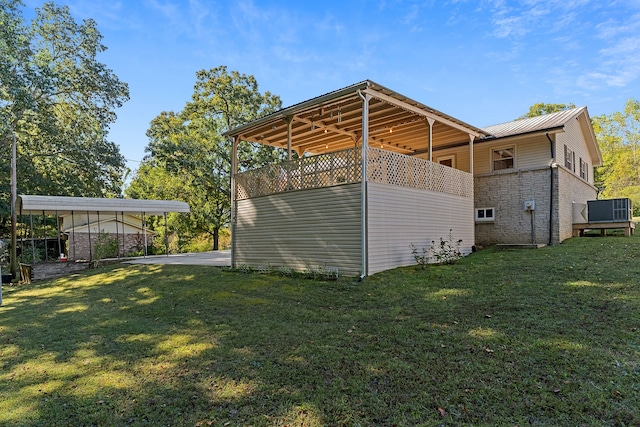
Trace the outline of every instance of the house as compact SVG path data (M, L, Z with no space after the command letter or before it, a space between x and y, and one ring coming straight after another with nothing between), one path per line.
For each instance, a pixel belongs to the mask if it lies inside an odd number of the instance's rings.
M582 107L484 128L491 136L476 141L474 178L475 198L476 243L481 245L498 244L555 244L573 236L573 222L584 222L574 217L575 205L585 205L588 200L596 200L597 190L594 184L593 167L602 165L602 158L586 107Z
M343 275L366 275L415 263L410 247L425 248L443 239L461 240L460 250L464 254L471 252L477 243L527 243L550 240L553 244L571 235L571 206L567 200L584 203L595 196L593 169L601 160L586 108L483 129L477 128L368 80L295 105L226 132L233 141L232 166L232 265L287 267L299 270L314 268L336 269ZM238 171L237 148L243 140L287 149L287 161L248 171ZM564 166L555 160L572 159Z
M142 216L128 213L108 212L110 213L91 213L87 215L73 216L69 213L60 216L62 223L61 232L66 237L69 255L72 260L81 259L91 260L97 243L101 237L105 236L114 243L115 249L110 256L115 257L126 256L132 252L146 253L145 250L152 244L154 232L146 229Z

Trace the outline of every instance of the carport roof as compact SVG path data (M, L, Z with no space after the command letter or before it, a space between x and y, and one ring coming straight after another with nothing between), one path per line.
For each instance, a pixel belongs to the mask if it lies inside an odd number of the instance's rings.
M104 198L30 195L19 195L17 203L17 207L18 211L27 212L33 212L49 214L57 214L62 215L74 212L114 212L143 213L149 215L160 215L169 212L190 212L190 208L187 203L180 201Z

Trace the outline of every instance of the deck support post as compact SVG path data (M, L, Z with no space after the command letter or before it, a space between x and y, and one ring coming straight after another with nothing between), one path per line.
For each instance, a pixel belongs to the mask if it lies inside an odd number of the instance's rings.
M428 159L431 163L433 160L433 125L435 121L433 118L429 117L426 118L429 126L428 143Z
M470 156L469 165L469 172L472 176L474 173L474 161L473 163L474 155L474 148L473 143L474 145L475 136L471 134L469 134L469 140L470 140L469 144L469 148L470 152L469 151Z
M230 220L231 234L231 268L235 269L236 227L236 186L235 177L238 171L238 161L237 157L238 153L238 145L240 140L239 136L233 138L232 144L230 180L231 192ZM291 158L291 141L290 137L291 121L288 122L288 154L290 160Z
M368 215L367 180L368 172L367 168L368 164L368 138L369 116L369 102L372 96L368 94L363 95L359 90L358 94L361 98L363 102L362 113L362 162L361 193L361 220L362 224L361 237L361 246L362 260L361 275L363 277L368 275L368 223L367 225Z
M287 125L287 158L290 162L292 159L292 130L293 116L288 116L284 118Z

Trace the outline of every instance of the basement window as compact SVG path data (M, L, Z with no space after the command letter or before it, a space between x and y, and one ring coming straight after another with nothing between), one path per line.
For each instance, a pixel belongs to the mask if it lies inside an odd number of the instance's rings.
M494 217L495 209L492 207L489 207L485 208L476 208L475 213L475 221L478 222L494 222L495 218Z

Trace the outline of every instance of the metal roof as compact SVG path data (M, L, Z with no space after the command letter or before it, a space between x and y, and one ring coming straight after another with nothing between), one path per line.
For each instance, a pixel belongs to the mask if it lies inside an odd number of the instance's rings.
M484 139L504 138L540 132L563 131L568 122L574 119L578 120L585 141L593 162L593 166L601 166L603 161L601 152L590 119L587 108L585 106L529 118L516 120L511 122L485 127L483 130L491 135L491 136Z
M545 131L553 129L562 128L571 119L586 111L586 107L580 107L553 113L546 114L530 118L522 119L517 120L501 124L494 125L483 128L483 130L497 138L512 136L540 131Z
M74 212L115 212L144 213L150 215L159 215L169 212L190 212L190 207L186 202L178 201L154 200L103 198L73 197L64 196L20 195L17 202L17 211L28 212L65 215Z

